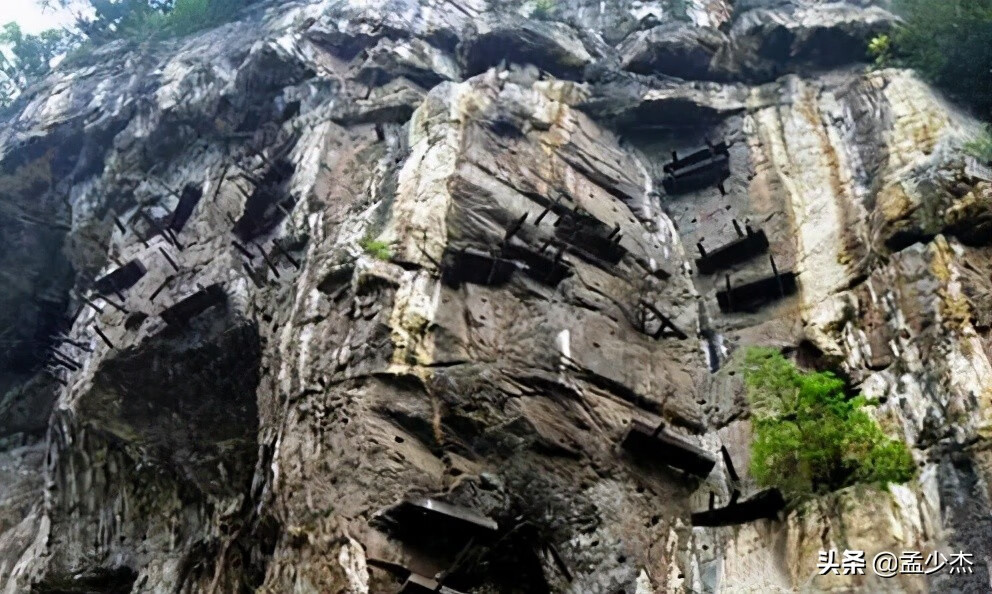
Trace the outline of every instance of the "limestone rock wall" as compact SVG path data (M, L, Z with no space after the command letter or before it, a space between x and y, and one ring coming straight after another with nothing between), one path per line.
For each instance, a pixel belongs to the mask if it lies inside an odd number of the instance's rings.
M986 591L989 583L992 389L992 179L960 150L979 125L906 70L867 70L860 47L894 18L872 2L721 1L598 3L313 0L261 3L219 29L150 47L113 43L64 65L20 99L0 131L1 316L0 377L0 592L396 592L410 573L429 576L452 570L446 584L463 592L501 592ZM689 514L759 490L747 473L751 427L738 361L748 345L780 346L806 368L839 368L855 388L882 402L874 411L886 432L909 443L920 470L914 481L882 490L854 487L787 509L774 518L725 528L692 527ZM818 576L817 552L828 549L971 551L976 572L961 576ZM767 254L748 258L712 275L698 272L697 243L711 251L737 238L735 222L766 234L778 271L795 275L797 292L746 311L723 311L717 293L771 275ZM425 497L473 509L497 522L499 538L461 554L432 529L403 534L391 518L397 504ZM706 477L633 458L619 444L635 421L657 426L718 460ZM675 194L662 183L673 151L726 139L731 175L723 184ZM134 260L144 272L102 292L96 280ZM719 452L723 446L742 477L735 483Z

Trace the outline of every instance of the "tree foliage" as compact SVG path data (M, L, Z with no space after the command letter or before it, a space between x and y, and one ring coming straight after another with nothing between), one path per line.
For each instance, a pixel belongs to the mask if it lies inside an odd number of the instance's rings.
M761 485L779 487L787 496L798 498L834 490L858 483L884 484L909 480L915 472L914 460L904 442L887 437L866 410L867 403L863 396L847 398L843 381L830 372L802 372L775 349L753 348L746 353L744 368L748 396L752 406L755 437L752 445L751 472Z
M24 34L16 23L9 23L0 28L0 57L0 107L5 107L11 103L22 89L33 80L48 72L53 59L62 54L78 41L78 36L71 32L60 30L50 30L37 35Z
M92 17L78 20L72 30L53 29L37 35L24 35L16 24L12 23L0 28L0 108L8 106L25 86L48 73L53 59L82 44L101 44L118 39L140 42L188 35L197 31L217 26L234 18L242 8L259 0L89 0L93 10ZM71 5L69 0L47 0L67 6Z
M926 78L958 100L972 107L984 118L992 117L992 0L893 0L893 8L904 20L892 35L893 55L898 62L917 70Z
M104 42L119 38L142 40L183 36L227 22L235 16L241 8L258 0L90 0L94 10L94 18L79 22L78 26L90 40Z

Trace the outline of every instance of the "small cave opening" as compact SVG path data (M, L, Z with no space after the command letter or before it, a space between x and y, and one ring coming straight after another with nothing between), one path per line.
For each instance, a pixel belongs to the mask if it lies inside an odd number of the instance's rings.
M496 66L504 60L509 64L535 64L557 78L573 80L581 78L582 68L563 57L561 49L554 40L537 26L528 26L523 29L511 31L497 30L478 36L472 43L462 44L459 49L464 67L466 77L474 76Z
M194 303L188 298L180 302L185 309L174 311L168 318L179 321L134 347L114 352L94 375L93 388L80 396L79 413L91 426L123 440L142 451L149 461L175 474L178 479L208 494L224 495L240 492L247 488L253 475L258 452L256 437L259 424L256 392L261 372L261 341L256 323L243 318L230 307L216 307L216 295L224 296L214 285L193 295ZM184 317L194 309L200 309L193 317Z
M499 592L522 592L545 594L550 592L540 554L550 547L535 524L523 520L520 514L499 514L499 522L472 509L431 499L404 502L385 511L373 520L373 525L386 531L410 549L413 558L431 559L433 563L446 569L437 577L432 578L417 574L417 568L386 567L404 582L400 592L414 593L435 591L459 593L477 591L480 587L495 586ZM556 549L552 555L561 562Z
M38 298L22 309L22 315L27 316L27 323L20 328L26 332L20 335L24 338L17 346L6 343L0 343L3 353L0 357L2 368L14 374L31 374L47 359L47 350L55 344L53 336L65 328L65 313L68 306L68 297L43 296ZM8 340L14 335L10 334Z
M443 258L442 282L450 287L458 288L464 283L486 286L502 286L510 281L514 272L518 270L518 265L512 260L485 253L474 249L465 248L458 250L447 250Z
M186 297L164 310L160 315L170 327L179 327L185 325L195 317L213 307L223 305L227 302L227 295L222 286L217 283L201 289Z
M295 205L295 200L289 191L289 183L295 172L295 166L288 161L281 159L272 164L258 182L246 201L243 214L235 223L232 231L242 242L248 242L274 229L288 214Z
M320 282L317 287L318 291L324 294L333 295L349 286L354 275L355 270L354 265L349 264L336 267L327 274Z
M194 184L187 184L184 188L168 223L168 228L175 232L181 231L185 226L191 217L202 198L203 194L202 188Z
M34 585L31 590L32 594L88 594L97 592L105 594L127 594L131 592L138 576L136 571L128 567L109 568L97 568L78 573L50 575Z

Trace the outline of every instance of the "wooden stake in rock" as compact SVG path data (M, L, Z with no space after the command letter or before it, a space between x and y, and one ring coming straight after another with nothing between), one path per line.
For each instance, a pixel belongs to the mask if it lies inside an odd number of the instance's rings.
M295 259L292 256L287 250L283 248L277 240L273 240L273 245L279 253L285 257L297 270L301 269L300 263Z
M773 255L770 254L769 257L772 269L780 291L780 295L784 298L786 294L785 289L775 262Z
M177 264L173 259L163 247L159 247L159 250L171 266L176 272L181 271Z
M110 340L108 336L103 332L97 324L93 324L93 328L98 335L109 348L113 349L115 348L113 344Z
M728 311L733 311L733 303L731 283L729 274L725 275L726 285L726 290L728 306Z
M274 264L270 259L265 251L261 246L256 243L253 243L261 255L266 264L270 269L273 273L278 280L280 277L278 270Z
M150 297L150 301L154 301L159 294L168 286L175 277L173 276L168 276L161 284L153 293Z
M232 245L244 256L250 261L254 261L253 260L255 256L245 247L235 240L232 240Z

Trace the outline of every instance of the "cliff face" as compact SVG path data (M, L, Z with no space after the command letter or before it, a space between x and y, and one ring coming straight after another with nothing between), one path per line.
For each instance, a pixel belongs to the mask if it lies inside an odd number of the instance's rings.
M992 478L992 175L959 150L978 125L906 70L868 71L862 61L865 40L894 21L871 3L765 0L609 3L561 0L549 9L528 2L324 1L263 4L232 24L183 40L141 49L113 43L67 65L28 93L0 133L0 318L0 592L394 592L406 577L454 570L445 585L471 592L988 591L992 539L989 482ZM739 366L743 347L758 344L785 348L806 368L839 368L856 388L883 403L873 411L886 432L911 444L918 478L884 490L853 487L757 521L726 527L692 527L690 514L760 490L746 472L751 431ZM973 575L818 576L817 553L830 549L968 551L976 556ZM498 533L462 554L450 530L401 517L399 502L425 497L472 509L496 521ZM704 477L636 458L619 443L638 421L703 450L717 463ZM672 152L726 139L730 173L722 187L664 187ZM696 243L712 252L737 238L735 221L767 236L769 248L707 275L696 269ZM740 288L771 275L770 253L785 287L759 291L751 308ZM59 350L50 375L41 371L49 346ZM741 478L735 482L720 449L725 446Z

